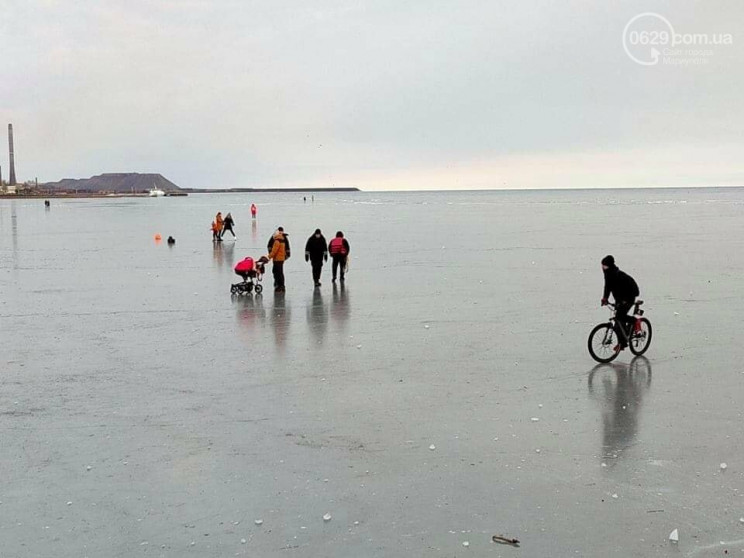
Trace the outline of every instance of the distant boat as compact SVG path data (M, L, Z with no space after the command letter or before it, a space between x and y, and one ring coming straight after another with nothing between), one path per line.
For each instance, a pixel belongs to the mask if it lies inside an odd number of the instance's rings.
M165 192L162 190L155 187L151 189L150 188L149 195L151 197L158 197L165 196Z

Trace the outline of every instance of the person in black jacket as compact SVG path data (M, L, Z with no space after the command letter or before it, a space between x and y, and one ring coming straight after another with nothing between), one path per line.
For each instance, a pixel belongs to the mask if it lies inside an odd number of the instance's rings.
M616 265L613 255L607 255L601 262L605 281L601 306L607 305L609 296L611 293L615 301L615 310L616 314L615 331L618 341L614 351L619 352L627 347L626 337L620 331L621 324L624 324L625 332L629 332L633 318L627 315L639 294L639 289L635 280L629 275L620 270Z
M227 231L231 232L235 240L237 238L234 232L233 228L234 224L234 220L229 212L228 212L223 222L223 228L220 236L223 237L225 236Z
M325 238L322 234L320 229L316 229L314 233L307 240L305 248L305 261L311 263L313 280L316 287L321 286L320 280L323 262L328 260L328 256L327 247Z

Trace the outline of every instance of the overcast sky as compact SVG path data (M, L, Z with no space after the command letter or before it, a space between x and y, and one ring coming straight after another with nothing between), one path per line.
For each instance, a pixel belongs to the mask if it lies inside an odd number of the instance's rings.
M15 124L17 178L47 181L112 172L159 172L182 187L354 186L364 189L401 189L744 185L744 1L726 1L500 1L393 1L101 0L0 0L0 122ZM623 31L630 19L646 11L662 14L678 34L731 35L733 44L708 46L707 62L683 66L673 61L641 66L623 48ZM629 30L664 31L665 23L646 17ZM630 53L643 61L653 55L636 42ZM8 155L5 146L0 161L6 179Z

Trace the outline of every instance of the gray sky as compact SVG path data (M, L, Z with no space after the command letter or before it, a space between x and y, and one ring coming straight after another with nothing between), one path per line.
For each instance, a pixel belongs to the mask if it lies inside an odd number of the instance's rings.
M305 2L226 0L0 0L0 122L15 124L17 178L47 181L111 172L159 172L183 187L354 186L364 189L398 189L744 185L744 71L744 2L733 1L447 1ZM693 47L713 51L705 56L678 54L648 67L632 61L623 47L623 30L631 18L646 11L662 14L678 34L731 35L731 44ZM628 30L658 32L667 29L661 20L646 16ZM629 52L644 61L652 56L636 35ZM7 179L7 150L4 146L0 162ZM674 62L703 57L707 63Z

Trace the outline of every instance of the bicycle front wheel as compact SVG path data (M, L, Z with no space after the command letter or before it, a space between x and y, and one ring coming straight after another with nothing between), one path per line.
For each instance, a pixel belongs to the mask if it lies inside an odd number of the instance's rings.
M648 319L644 318L640 318L640 327L634 330L631 336L629 344L630 351L635 355L643 355L647 350L649 348L652 336L652 328Z
M608 363L612 361L618 356L618 352L614 351L614 346L617 344L612 324L608 322L595 326L591 332L588 339L588 349L590 354L595 361L602 363Z

